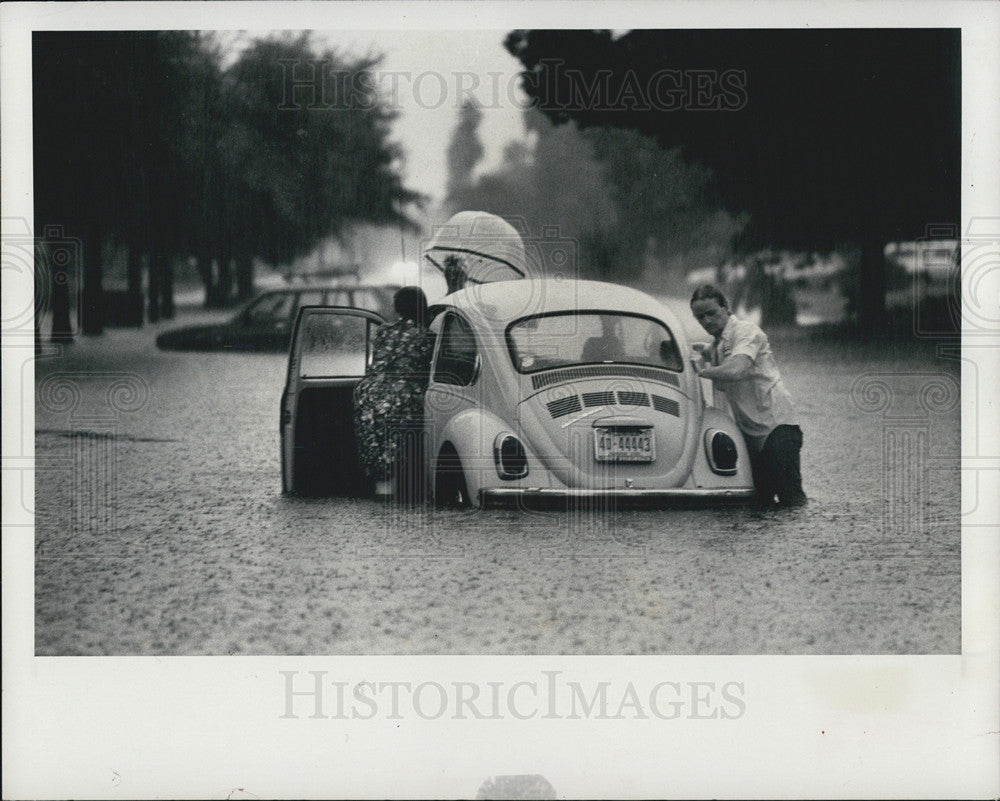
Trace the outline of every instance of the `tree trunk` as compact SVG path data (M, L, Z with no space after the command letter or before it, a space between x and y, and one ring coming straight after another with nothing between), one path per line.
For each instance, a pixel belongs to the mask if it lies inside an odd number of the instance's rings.
M860 272L855 307L857 311L857 326L860 334L870 339L882 339L886 332L886 274L884 250L885 241L876 233L867 230L861 243Z
M63 344L72 343L74 339L72 329L70 314L70 281L71 271L81 265L50 258L47 245L42 244L42 257L49 261L51 296L52 324L51 329L51 342Z
M81 330L86 335L98 335L103 333L103 305L102 266L101 259L103 242L96 226L91 225L83 242L83 257L84 263L82 273L83 282L81 310Z
M754 278L758 283L757 288L760 297L761 327L767 329L773 326L794 324L796 320L796 306L789 289L782 279L774 275L768 274L763 264L758 264L758 271Z
M127 271L128 324L137 327L142 327L144 317L143 310L142 263L142 255L138 247L134 243L128 246Z
M200 253L197 258L197 267L205 288L204 308L212 308L215 304L215 290L213 278L212 259L207 253Z
M163 256L161 266L160 291L161 292L160 307L161 316L165 319L173 319L174 315L174 300L173 296L174 284L174 259Z
M219 269L218 274L218 293L219 305L222 309L230 305L232 290L232 272L231 268L232 256L230 251L227 249L222 252L218 264Z
M160 317L161 283L162 269L162 258L159 253L154 252L149 256L148 307L148 318L150 322L157 322Z
M34 261L33 266L34 271L33 282L34 322L34 344L35 354L39 355L42 351L41 320L47 310L46 305L49 300L46 296L46 288L51 286L51 273L46 262L43 242L36 242L34 247L33 256Z
M253 264L252 257L246 254L242 254L237 257L236 266L236 277L238 298L241 302L253 298L255 294L253 283Z

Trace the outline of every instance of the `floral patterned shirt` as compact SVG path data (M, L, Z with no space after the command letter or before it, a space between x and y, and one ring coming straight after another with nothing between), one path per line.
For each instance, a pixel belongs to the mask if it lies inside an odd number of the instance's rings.
M423 399L427 384L435 336L426 328L410 320L402 319L393 323L380 326L376 332L373 343L373 361L367 373L354 390L355 424L362 463L368 475L376 480L387 480L397 456L393 445L392 428L400 425L410 428L423 425Z

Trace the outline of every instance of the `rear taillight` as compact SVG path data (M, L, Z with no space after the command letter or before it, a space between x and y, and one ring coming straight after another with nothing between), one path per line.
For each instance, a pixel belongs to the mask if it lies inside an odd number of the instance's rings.
M500 433L494 443L494 457L497 471L500 478L504 480L512 480L525 477L528 473L528 467L525 449L519 440L510 433Z
M714 472L721 475L733 475L737 472L738 450L735 442L729 434L715 429L709 429L705 435L705 447L709 465Z

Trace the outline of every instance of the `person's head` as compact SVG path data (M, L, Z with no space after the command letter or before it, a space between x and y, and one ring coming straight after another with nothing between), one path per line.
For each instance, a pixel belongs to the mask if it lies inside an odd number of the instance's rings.
M702 284L695 289L690 302L692 313L701 326L713 337L718 337L723 331L731 313L726 299L722 292L713 285L709 284Z
M618 338L617 328L620 321L616 315L604 314L600 316L602 328L602 337L609 340Z
M403 318L424 325L426 320L428 307L425 294L421 288L414 286L406 286L398 290L394 296L394 307L397 313Z

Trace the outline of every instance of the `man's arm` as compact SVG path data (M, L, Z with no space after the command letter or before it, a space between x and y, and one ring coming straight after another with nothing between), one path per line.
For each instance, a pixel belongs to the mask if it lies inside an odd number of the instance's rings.
M754 364L748 355L740 353L730 356L721 364L717 366L710 366L699 360L694 360L695 369L699 376L708 379L726 381L737 381L746 377Z

